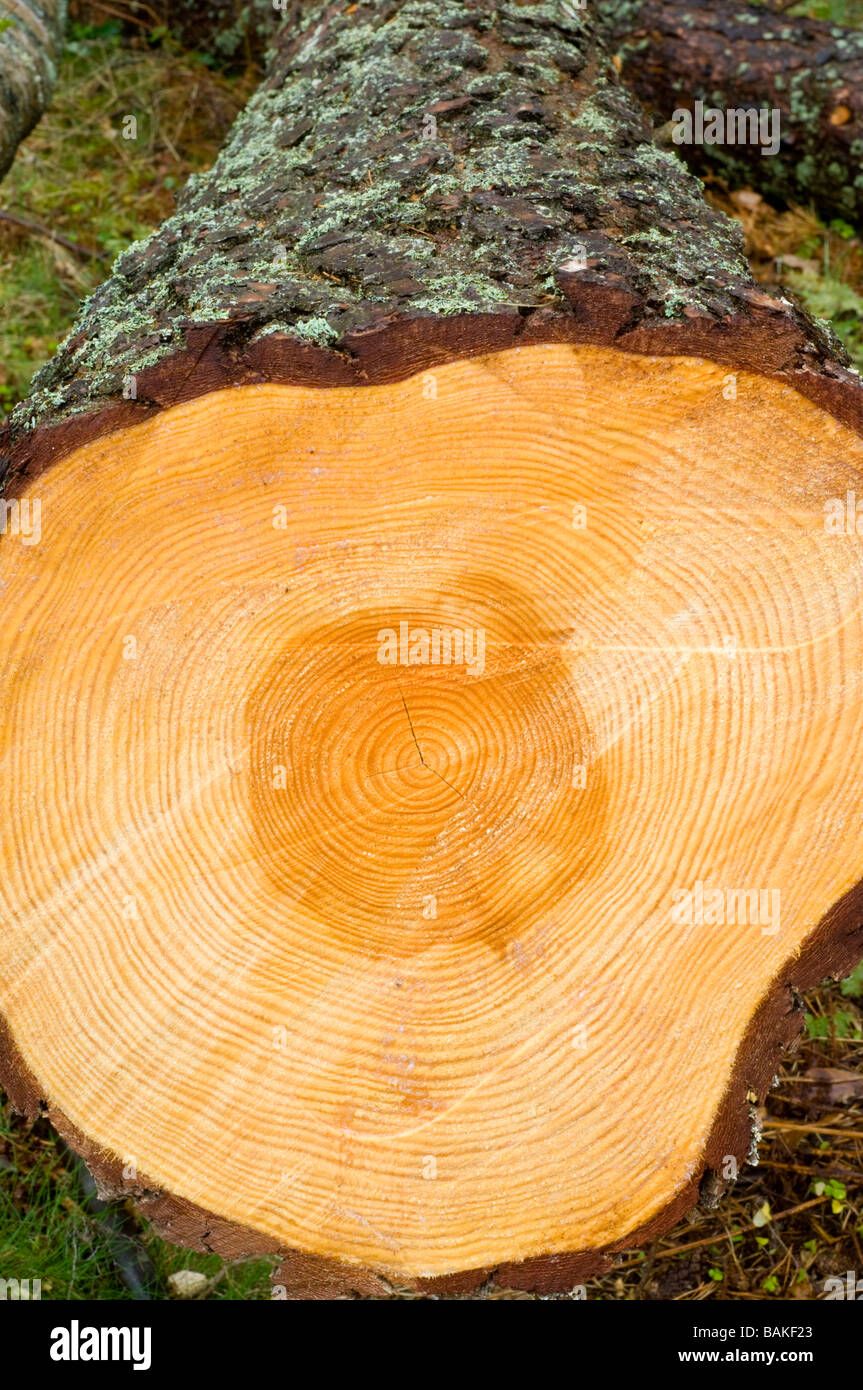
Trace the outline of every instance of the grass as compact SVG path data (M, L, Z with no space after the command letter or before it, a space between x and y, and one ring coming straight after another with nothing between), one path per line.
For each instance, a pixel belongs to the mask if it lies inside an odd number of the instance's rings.
M96 256L79 255L41 235L0 221L0 302L5 307L0 328L0 405L7 411L26 393L31 374L51 355L71 324L80 301L104 279L113 260L129 243L147 234L173 211L175 195L192 171L208 167L256 81L252 72L229 78L212 70L199 55L183 53L169 42L123 41L117 22L95 27L75 26L64 56L58 88L51 111L24 145L0 190L0 209L65 236ZM124 139L124 122L132 115L137 126L135 139Z
M88 1210L73 1164L59 1152L53 1132L45 1119L30 1125L22 1121L5 1101L0 1106L0 1277L41 1280L42 1299L121 1300L132 1298L113 1261L111 1230ZM171 1296L170 1276L180 1270L196 1270L208 1278L200 1296L212 1299L269 1299L269 1277L273 1261L262 1259L226 1262L213 1255L201 1255L174 1247L139 1227L139 1239L156 1272L149 1291L154 1299ZM134 1228L137 1219L130 1212L127 1223Z
M131 38L115 23L73 28L53 109L26 143L0 191L1 208L70 238L83 252L70 251L42 236L0 221L0 405L8 409L25 394L30 377L69 328L80 299L99 284L116 253L171 214L177 190L192 171L210 165L230 123L256 81L253 72L218 73L205 56L180 51L166 36ZM764 1109L760 1167L746 1169L715 1211L698 1211L645 1251L622 1255L612 1273L587 1285L589 1299L805 1299L819 1296L825 1278L863 1267L863 1086L858 1084L863 1050L863 971L862 966L846 981L808 996L805 1034L799 1052L787 1061ZM131 1297L114 1264L111 1232L88 1210L74 1165L58 1149L47 1122L24 1123L4 1101L0 1106L0 1277L41 1279L43 1298L122 1299ZM792 288L818 316L830 319L863 368L863 244L844 222L825 227L806 209L775 210L750 190L729 190L715 181L707 189L711 200L742 222L756 277ZM170 1297L172 1274L189 1269L207 1276L198 1296L209 1299L268 1299L271 1260L223 1261L177 1249L157 1238L129 1207L123 1217L153 1261L153 1297ZM863 0L794 7L839 22L863 23ZM123 120L137 116L137 139L122 139ZM479 1297L529 1299L532 1295L485 1290Z

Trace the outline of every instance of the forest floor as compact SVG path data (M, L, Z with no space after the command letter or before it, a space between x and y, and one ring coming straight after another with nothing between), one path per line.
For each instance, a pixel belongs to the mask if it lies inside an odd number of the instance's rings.
M253 52L247 43L224 44L220 61L177 42L165 25L148 23L151 7L117 0L103 4L78 1L53 108L24 145L0 192L0 414L25 396L31 375L53 352L74 318L78 304L106 275L116 254L171 214L176 193L193 171L210 165L232 121L258 81ZM714 1211L698 1210L645 1251L621 1255L613 1272L587 1285L588 1299L808 1299L824 1297L824 1280L863 1270L863 966L847 981L829 983L806 997L806 1028L798 1050L786 1060L762 1113L758 1167L747 1166ZM43 1298L120 1299L133 1297L118 1258L118 1223L124 1248L137 1247L148 1265L148 1293L154 1298L268 1299L271 1259L225 1262L178 1249L156 1238L129 1206L94 1215L81 1183L79 1167L43 1120L25 1124L0 1095L0 1275L41 1280ZM863 239L845 222L822 223L806 208L773 209L755 191L708 183L710 200L741 222L757 277L789 288L819 317L830 320L863 370ZM828 0L791 9L863 27L863 0ZM472 1298L532 1299L533 1295L485 1289ZM139 119L135 140L124 139L124 120L134 112Z

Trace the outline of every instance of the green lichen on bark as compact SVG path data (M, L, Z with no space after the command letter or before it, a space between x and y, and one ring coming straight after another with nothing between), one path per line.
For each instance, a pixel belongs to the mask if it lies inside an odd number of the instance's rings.
M593 275L612 274L638 297L642 318L664 320L692 310L720 317L735 312L734 287L750 283L737 228L705 206L699 185L672 154L657 149L638 105L621 84L599 36L594 6L582 11L562 0L534 3L440 0L385 0L364 6L303 5L304 27L290 14L275 44L264 82L238 120L212 171L189 181L174 216L151 237L120 256L111 279L87 302L73 331L13 419L13 434L119 397L126 379L183 348L189 326L234 322L237 344L278 331L317 345L339 348L349 335L388 315L521 314L562 301L556 276L586 249Z

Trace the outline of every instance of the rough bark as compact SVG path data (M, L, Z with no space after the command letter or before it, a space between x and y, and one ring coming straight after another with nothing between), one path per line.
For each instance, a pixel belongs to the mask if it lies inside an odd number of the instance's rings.
M389 1L344 12L321 5L297 37L300 13L288 13L264 83L239 119L211 173L191 179L175 214L151 238L122 254L112 277L90 299L56 357L35 377L31 397L13 416L10 441L20 468L37 428L79 421L75 439L106 426L80 421L113 405L115 424L200 391L199 382L233 381L239 369L277 375L283 358L293 374L348 380L356 373L407 372L436 354L504 344L518 335L572 335L642 351L704 351L718 360L794 376L799 388L839 405L842 350L783 299L769 299L751 280L737 227L705 207L697 184L673 154L656 148L641 110L619 80L597 37L598 20L554 2L457 5ZM384 365L390 340L399 365ZM588 269L573 270L583 249ZM855 419L857 396L845 400Z
M215 388L254 380L333 386L399 380L429 364L514 345L555 341L608 344L632 353L702 356L781 380L863 432L860 388L837 343L789 302L756 289L744 260L739 229L704 205L698 184L673 154L656 148L642 112L615 72L592 13L553 2L388 0L376 5L319 5L298 35L289 14L262 86L238 121L212 172L192 179L172 219L124 254L6 429L10 482L34 475L79 444ZM768 1089L782 1047L800 1029L794 991L854 965L860 954L858 894L849 896L825 921L789 977L777 982L750 1028L699 1173L649 1227L630 1235L629 1245L661 1232L697 1199L699 1178L729 1153L744 1159L752 1136L747 1096ZM141 1177L133 1192L164 1229L177 1240L224 1252L274 1250L274 1243L155 1189ZM285 1252L280 1281L303 1296L383 1290L378 1277ZM542 1290L567 1286L609 1264L610 1250L554 1256L496 1270L499 1281ZM116 1157L99 1152L54 1109L49 1117L110 1190L129 1191ZM8 1038L0 1038L1 1075L13 1098L33 1114L41 1092ZM458 1292L495 1272L480 1270L457 1276Z
M67 0L0 0L0 179L8 171L20 143L35 126L51 100L66 26Z
M679 152L696 170L716 169L736 186L748 181L769 198L813 204L825 218L841 217L860 224L863 205L863 34L813 19L774 14L759 5L691 0L613 0L602 10L621 62L623 78L660 121L668 121L677 108L693 109L695 100L719 108L775 107L780 113L782 140L778 154L764 157L756 146L738 145L679 146Z

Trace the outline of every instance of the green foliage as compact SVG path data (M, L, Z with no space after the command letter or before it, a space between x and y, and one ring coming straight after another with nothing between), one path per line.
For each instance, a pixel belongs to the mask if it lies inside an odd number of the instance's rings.
M863 0L806 0L788 7L782 7L782 12L795 16L806 16L826 21L833 24L856 28L863 27ZM776 4L770 7L776 9Z
M850 1038L859 1039L863 1036L856 1015L846 1010L837 1010L833 1016L833 1035L837 1038Z
M849 240L855 236L855 229L842 219L836 218L829 223L830 230L838 235L845 240Z
M119 39L122 33L122 24L116 20L112 20L99 25L93 25L77 23L72 23L69 27L65 48L65 54L81 55L86 54L88 45L96 41L107 41Z
M811 16L834 24L855 27L863 27L863 3L859 0L810 0L810 3L797 5L792 12Z
M849 977L843 980L840 987L843 996L854 999L863 998L863 961L861 961Z
M818 1017L806 1012L804 1020L806 1033L809 1038L816 1039L824 1039L829 1038L831 1034L830 1019L826 1017Z
M845 344L848 351L859 367L863 360L863 297L855 288L832 275L808 271L799 271L789 275L788 282L814 316L828 321Z
M819 1179L812 1180L811 1190L815 1196L825 1196L830 1199L832 1212L837 1215L843 1211L847 1196L847 1190L845 1184L835 1179Z
M849 1011L838 1009L829 1016L817 1016L807 1013L804 1020L807 1036L812 1039L859 1039L863 1036L856 1016Z

